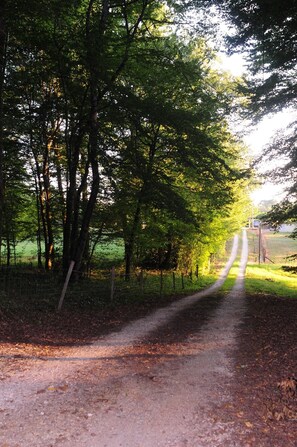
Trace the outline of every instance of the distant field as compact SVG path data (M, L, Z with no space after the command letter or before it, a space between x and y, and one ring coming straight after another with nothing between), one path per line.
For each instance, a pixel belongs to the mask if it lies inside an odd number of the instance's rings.
M36 256L37 258L36 252L37 254L37 246L36 242L29 241L25 241L17 244L16 249L16 256L19 257L27 257Z
M124 242L121 238L116 240L111 241L105 240L107 241L103 242L96 247L95 256L94 254L95 261L99 261L101 263L114 261L118 263L118 262L123 260L124 258Z
M109 263L113 261L117 263L123 260L124 256L124 243L122 239L112 240L106 240L97 245L94 255L94 261L98 262L102 265L104 262ZM16 263L22 263L31 262L34 264L35 260L37 263L37 247L36 242L29 241L25 241L17 244L16 249Z
M297 241L290 239L288 233L275 233L268 231L263 232L268 259L265 263L258 264L259 243L258 230L248 230L249 250L249 262L246 274L246 288L249 293L260 293L273 294L283 296L297 297L297 275L286 272L281 267L285 265L290 266L297 266L297 262L286 258L297 252ZM104 239L97 247L94 255L93 262L101 268L109 268L113 265L119 266L123 261L124 257L124 244L122 239L114 240ZM36 249L36 242L24 242L17 245L16 256L16 263L33 263L37 262ZM215 269L217 273L225 262L227 255L231 251L232 241L227 244L225 256L220 256L216 259L211 272L213 274ZM233 286L237 272L238 260L231 271L224 287L227 290Z
M297 253L297 241L290 238L288 233L275 233L268 231L263 231L264 242L266 249L266 253L269 260L264 263L259 264L259 246L258 231L252 230L248 230L249 246L249 262L246 273L246 278L245 282L247 292L252 293L259 293L270 294L287 297L297 298L297 275L292 273L285 272L281 266L297 266L297 262L286 258Z
M15 248L15 251L11 249L11 257L10 261L11 265L28 264L33 264L33 265L37 264L37 246L36 242L28 241L19 242ZM4 246L1 251L1 264L6 264L6 250Z
M281 263L290 265L291 264L296 265L296 261L291 261L285 258L297 253L297 241L292 239L288 237L290 233L281 233L265 232L264 237L266 241L267 255L271 260L277 264Z
M278 264L297 265L296 261L293 262L292 260L286 259L287 257L297 253L297 240L289 239L289 233L274 233L270 231L266 230L261 232L264 239L264 243L267 251L266 252L267 256L273 263ZM258 263L259 253L259 243L258 230L248 230L249 248L249 261ZM266 261L269 263L269 260Z

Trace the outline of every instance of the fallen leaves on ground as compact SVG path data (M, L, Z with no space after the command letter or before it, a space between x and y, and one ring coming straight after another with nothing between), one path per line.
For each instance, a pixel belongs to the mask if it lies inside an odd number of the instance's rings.
M235 402L235 419L245 421L244 426L252 431L256 441L253 446L269 447L273 446L282 447L296 447L297 431L297 383L296 379L297 367L297 327L296 323L297 307L297 300L291 299L283 299L270 296L259 296L247 297L247 312L237 337L237 348L235 354L235 373L231 391ZM238 438L243 446L249 440L249 433L239 428Z
M244 320L238 330L237 347L233 354L234 373L230 390L232 400L228 404L218 405L217 413L212 416L217 420L232 421L239 445L247 445L263 447L296 447L297 431L297 395L296 391L297 359L297 327L296 323L297 307L297 300L289 299L281 299L269 296L253 296L246 299L247 311ZM63 349L68 346L87 343L112 330L118 330L127 322L141 317L157 306L157 303L147 303L133 308L125 306L103 310L89 310L65 309L58 315L53 311L37 311L31 308L24 312L0 312L0 329L1 373L0 380L5 380L17 370L23 370L29 367L30 360L37 358L46 360L50 356L63 355ZM168 326L165 340L173 345L180 341L182 331L184 338L195 332L195 324L199 327L200 323L196 314L190 325L181 315L179 321L174 322L180 333ZM39 392L67 392L66 384L52 384L49 389ZM154 376L149 378L154 381Z

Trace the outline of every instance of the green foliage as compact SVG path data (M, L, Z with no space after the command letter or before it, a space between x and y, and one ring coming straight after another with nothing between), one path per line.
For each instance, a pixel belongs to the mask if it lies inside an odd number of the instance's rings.
M149 265L160 268L178 268L186 271L197 265L204 269L209 259L241 225L245 219L246 195L248 181L247 168L242 155L243 149L229 131L227 117L241 101L235 81L212 68L215 55L201 34L190 37L178 32L177 13L186 13L191 3L147 1L140 2L78 1L59 2L55 0L37 2L29 1L30 8L25 8L22 2L6 1L5 18L10 38L5 53L6 71L3 99L4 120L1 127L6 130L3 141L7 146L4 171L8 177L11 164L15 168L14 179L21 175L18 194L16 185L5 189L6 200L18 207L6 211L6 220L17 224L15 234L20 239L36 240L40 264L43 255L46 269L62 263L66 272L70 259L75 259L77 269L87 268L98 255L97 248L107 235L110 240L124 240L126 270L128 275L133 265ZM15 7L19 10L18 21L14 20ZM23 201L29 191L29 199Z
M225 0L214 2L233 26L232 34L228 39L231 51L244 51L248 58L250 73L247 89L250 95L250 111L254 120L261 119L264 115L286 110L292 111L292 121L289 127L276 135L274 140L266 149L264 159L270 162L274 160L274 167L267 173L274 182L282 183L287 189L287 197L271 209L265 218L269 224L276 228L282 223L288 221L296 221L297 217L296 195L297 187L295 179L296 175L296 67L297 49L296 43L297 15L297 5L295 1L268 0L255 0L249 1ZM281 163L275 163L281 158ZM207 0L204 4L210 4Z
M235 31L229 39L230 44L238 50L247 51L252 65L252 72L255 76L251 85L252 101L256 110L261 113L276 111L295 103L296 95L292 83L295 76L294 72L296 68L296 27L297 7L295 1L270 0L256 0L248 1L227 0L217 3L224 11L235 27Z

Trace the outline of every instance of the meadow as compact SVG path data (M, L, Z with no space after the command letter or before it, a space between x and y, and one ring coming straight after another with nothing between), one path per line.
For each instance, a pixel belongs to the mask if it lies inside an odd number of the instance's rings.
M175 272L145 272L139 277L140 271L133 274L129 282L124 281L121 266L123 262L124 247L122 240L114 241L105 240L102 244L97 247L94 257L94 265L99 268L93 269L90 277L85 278L83 282L71 284L67 292L65 302L66 306L75 304L84 307L105 307L106 305L151 300L153 296L158 300L162 296L180 296L198 291L212 284L217 278L230 252L232 243L227 243L225 252L215 256L210 266L210 270L199 274L199 278ZM283 270L283 266L297 266L297 262L287 258L297 252L297 241L291 239L284 233L263 232L265 246L268 259L264 262L259 263L259 242L257 230L248 230L249 248L249 261L247 266L245 283L247 294L262 294L297 298L297 275ZM55 307L59 298L62 286L60 276L39 272L24 270L12 270L0 278L0 285L5 294L1 293L2 299L2 306L13 298L14 305L22 307L25 297L34 303L38 300L38 305ZM35 253L36 248L34 243L24 243L17 247L17 260L22 260L22 265L27 264L31 258L33 267L36 261ZM238 271L240 251L221 290L226 294L233 287ZM111 275L110 270L113 265L117 266L115 276L115 283L111 294Z
M249 262L247 267L245 284L247 293L278 295L276 296L297 298L297 274L285 271L282 267L292 267L297 266L297 261L289 258L297 252L297 241L290 238L288 233L275 233L268 230L263 231L264 244L266 249L267 258L264 263L262 259L259 264L259 242L257 230L248 230L249 248Z
M97 245L93 257L94 263L102 268L111 266L109 264L113 264L117 265L123 261L124 257L124 243L122 239L111 240L107 238L103 238L101 243ZM36 242L30 241L23 241L16 244L15 252L12 257L11 261L11 265L30 264L37 265L37 247ZM3 251L2 256L2 264L5 264L5 251ZM59 251L59 246L57 246L57 250Z

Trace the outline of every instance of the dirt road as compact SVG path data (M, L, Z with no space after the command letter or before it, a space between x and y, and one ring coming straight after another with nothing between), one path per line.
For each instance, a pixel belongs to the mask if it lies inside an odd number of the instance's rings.
M235 348L235 337L245 312L244 288L243 283L248 250L246 234L244 230L242 241L240 267L235 286L229 295L224 297L216 293L223 283L236 257L238 250L238 237L234 239L232 254L218 282L209 289L178 301L165 308L160 309L151 315L130 324L120 331L103 337L91 345L64 349L61 356L28 359L27 369L17 372L1 383L0 408L0 447L7 447L105 447L179 447L186 446L193 447L238 446L234 422L220 417L218 409L233 404L230 389L234 374L232 353Z

